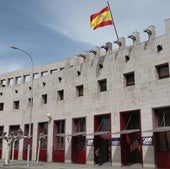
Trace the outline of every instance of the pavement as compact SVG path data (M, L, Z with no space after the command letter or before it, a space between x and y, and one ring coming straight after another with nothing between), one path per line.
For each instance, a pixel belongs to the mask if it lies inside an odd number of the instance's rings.
M0 160L0 169L142 169L142 166L139 164L135 164L131 166L122 166L124 167L118 166L112 166L109 164L104 164L101 166L90 164L77 164L63 163L45 162L41 162L37 163L36 161L30 161L29 167L27 167L27 165L26 161L17 161L11 162L9 166L4 166L4 160ZM145 169L153 169L155 168L143 167Z

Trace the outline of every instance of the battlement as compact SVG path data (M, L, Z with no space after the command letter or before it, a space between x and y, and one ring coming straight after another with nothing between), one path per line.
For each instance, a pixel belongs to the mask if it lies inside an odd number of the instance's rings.
M3 87L16 85L25 83L31 81L33 78L34 80L48 76L58 72L58 76L62 76L62 72L69 69L73 67L78 67L77 69L83 65L86 64L87 66L89 62L95 59L99 59L100 57L105 56L112 55L116 63L116 59L118 59L120 64L128 61L131 57L132 52L137 52L141 52L148 49L153 51L157 53L163 49L163 46L166 46L167 43L170 43L170 19L166 19L165 22L165 35L164 35L157 37L156 35L156 31L155 26L151 25L146 28L143 33L145 33L148 35L148 39L146 41L142 42L140 40L140 33L136 31L131 34L127 38L132 40L132 45L128 46L126 46L126 38L124 37L120 37L119 40L112 43L108 42L104 45L99 47L95 47L95 48L78 55L70 59L66 59L61 62L57 62L50 64L44 65L39 67L35 67L33 77L31 75L31 69L23 70L1 74L0 77L0 87ZM119 46L115 49L113 49L113 44ZM139 51L139 47L140 48L142 49Z

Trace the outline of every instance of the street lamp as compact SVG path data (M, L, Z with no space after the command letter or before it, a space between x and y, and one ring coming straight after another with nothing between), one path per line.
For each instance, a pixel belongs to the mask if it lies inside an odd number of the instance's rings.
M33 101L33 79L34 65L33 60L30 54L26 51L22 49L18 48L14 46L11 46L12 49L18 50L24 53L28 56L31 61L32 66L31 77L31 83L30 98L31 99L30 102L31 100L30 111L29 124L29 128L28 139L29 139L28 143L27 158L27 167L31 166L30 165L30 149L31 143L30 145L31 133L31 129L32 117Z

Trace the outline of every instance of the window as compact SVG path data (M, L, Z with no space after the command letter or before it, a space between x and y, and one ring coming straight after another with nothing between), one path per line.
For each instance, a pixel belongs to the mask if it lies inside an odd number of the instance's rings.
M83 118L79 118L73 119L72 128L73 126L73 133L85 132L86 130L86 121L84 117ZM72 138L73 144L74 145L73 147L73 151L83 151L85 148L85 136L81 135L77 136L73 136Z
M155 115L156 123L156 127L163 127L170 126L170 107L162 107L164 108L159 108L154 110L155 114L153 115ZM164 132L160 132L156 133L158 138L158 150L163 151L170 151L170 131L166 131Z
M64 67L62 67L61 66L60 71L64 70Z
M126 86L136 85L135 84L135 76L134 72L132 72L124 74Z
M0 141L0 148L2 149L3 144L3 140L1 136ZM3 126L0 126L0 134L2 137L3 133Z
M158 121L158 127L169 126L170 126L170 108L159 108L161 109L157 109L155 110Z
M33 75L33 79L38 79L39 77L39 73L34 73Z
M59 70L57 69L53 69L51 70L50 71L51 75L52 74L57 72Z
M30 75L24 75L23 78L25 83L31 81L31 79Z
M13 108L15 109L19 109L19 101L14 101L13 104Z
M77 96L83 96L83 85L78 85L80 86L76 86L77 94Z
M57 142L56 149L59 150L64 150L64 137L57 136Z
M8 81L8 86L13 86L14 84L14 79L13 78L9 78Z
M20 76L16 77L15 81L16 79L15 83L18 84L22 84L22 78L23 77Z
M47 104L47 94L43 94L45 95L42 95L42 102L43 104Z
M0 103L0 111L3 111L4 109L4 103Z
M65 121L63 120L59 121L56 122L57 128L57 134L63 134L65 131ZM56 149L59 150L63 150L64 149L64 145L65 141L64 143L64 137L58 136L57 135L57 139L56 142L57 140Z
M44 77L48 75L48 71L43 71L42 73L41 71L41 76Z
M99 87L99 91L102 92L107 90L107 80L105 79L101 80L99 80L98 83Z
M110 129L110 117L106 117L108 118L102 118L101 123L100 121L100 126L99 130L102 131L109 131Z
M158 74L158 78L161 79L168 78L169 76L169 67L168 63L164 63L166 64L157 65L156 68Z
M64 100L64 90L60 90L56 93L58 93L58 100Z
M161 151L170 151L170 132L159 132L158 135L158 141L159 145L158 143L158 149Z
M2 80L1 81L1 86L4 87L5 87L6 83L6 80L4 79Z

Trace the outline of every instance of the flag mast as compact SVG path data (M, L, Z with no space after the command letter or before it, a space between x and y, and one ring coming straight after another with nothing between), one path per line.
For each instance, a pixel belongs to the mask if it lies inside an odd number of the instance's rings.
M114 20L113 21L113 17L110 6L108 0L107 2L108 8L109 8L112 20L114 28L116 35L118 43L119 41L119 39L117 31Z

